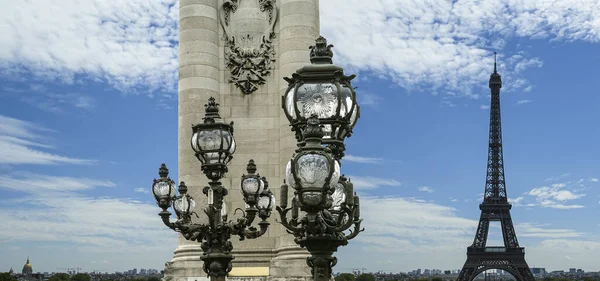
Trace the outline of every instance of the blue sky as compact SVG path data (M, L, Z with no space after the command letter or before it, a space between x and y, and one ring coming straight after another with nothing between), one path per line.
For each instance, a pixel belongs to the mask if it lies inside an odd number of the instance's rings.
M596 271L600 252L598 211L600 199L599 133L595 121L600 119L597 71L600 60L597 50L600 36L599 4L593 1L507 1L504 5L494 2L374 1L367 7L361 1L321 0L321 31L335 47L334 62L359 75L355 84L363 113L350 140L343 168L361 194L366 231L338 252L337 272L365 266L368 270L404 271L419 268L459 269L464 261L466 248L472 242L484 185L489 115L488 79L493 65L493 51L499 52L499 72L503 75L502 106L504 148L508 195L514 206L512 214L520 244L526 248L528 265L557 269L576 267ZM80 267L86 270L118 271L134 268L160 268L171 258L177 236L161 224L148 186L161 162L167 162L176 179L177 148L176 75L177 6L174 1L72 1L57 3L4 2L0 17L0 197L0 250L0 270L20 269L29 255L35 271L54 271L58 268ZM495 226L490 237L491 243L502 241Z

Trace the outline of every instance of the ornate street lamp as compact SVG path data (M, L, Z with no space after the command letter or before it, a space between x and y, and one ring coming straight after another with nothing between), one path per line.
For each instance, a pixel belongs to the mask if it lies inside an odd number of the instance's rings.
M330 148L335 159L340 160L344 155L345 148L344 139L351 136L353 128L360 116L360 111L356 101L356 94L350 80L355 79L355 75L345 76L342 68L333 64L332 60L333 54L331 49L334 45L327 45L326 38L320 37L316 41L315 46L311 46L310 58L311 64L298 69L290 78L284 78L289 84L288 88L282 98L282 106L301 147L304 143L302 131L306 126L309 117L316 114L323 127L324 134L322 143Z
M280 204L277 208L281 218L281 222L295 237L295 242L309 251L312 256L307 259L307 263L312 269L314 281L327 281L331 279L332 268L338 260L332 256L339 246L347 245L348 241L364 230L360 228L361 223L358 196L353 193L353 184L343 176L340 176L340 168L333 156L329 147L322 147L323 129L320 125L318 116L316 114L308 118L303 133L304 146L300 146L286 167L286 181L295 191L292 200L292 206L288 209L287 202L288 185L284 183L281 188ZM343 232L353 227L348 236ZM286 216L291 211L291 220ZM305 214L302 218L299 211L303 211Z
M208 196L208 205L203 209L208 218L208 224L192 223L192 215L199 216L194 212L195 202L191 196L187 193L188 189L184 182L179 183L179 196L175 192L175 182L168 177L168 170L165 164L160 165L159 174L160 178L154 180L152 190L158 205L162 210L159 214L166 226L181 234L187 240L200 242L204 252L200 259L204 261L203 270L214 280L223 280L232 267L231 262L234 258L231 253L233 246L229 240L232 235L238 235L240 240L256 238L266 233L269 225L267 219L270 215L274 203L274 199L265 177L256 174L256 166L253 160L248 161L247 170L248 174L242 176L242 193L246 206L246 210L236 209L242 211L243 215L234 222L228 221L224 198L228 194L228 190L222 186L220 180L227 171L227 166L235 150L235 140L233 136L233 123L229 124L221 122L218 112L218 105L212 96L205 107L206 113L203 124L193 125L192 148L196 151L196 156L202 164L202 170L210 180L209 186L203 188L203 193ZM170 221L171 213L167 210L173 205L177 218L175 222ZM258 223L259 229L251 226L257 214L262 220Z

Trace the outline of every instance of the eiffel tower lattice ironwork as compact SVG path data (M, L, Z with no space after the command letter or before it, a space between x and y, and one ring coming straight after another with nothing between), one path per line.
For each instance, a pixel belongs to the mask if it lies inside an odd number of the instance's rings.
M534 281L535 279L525 259L524 248L519 246L510 213L512 205L508 202L506 191L503 159L500 104L500 89L502 85L501 78L496 69L496 57L494 57L494 72L490 75L489 85L491 93L489 140L486 183L483 201L480 205L481 215L473 244L467 248L467 259L456 281L471 281L479 274L489 269L501 269L511 274L519 281ZM486 247L490 221L499 221L502 229L504 247Z

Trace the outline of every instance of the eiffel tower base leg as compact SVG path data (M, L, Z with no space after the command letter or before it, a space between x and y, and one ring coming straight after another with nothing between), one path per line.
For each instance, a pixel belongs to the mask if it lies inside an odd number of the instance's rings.
M468 249L467 260L459 274L457 281L470 281L474 280L476 276L485 271L491 269L498 269L503 270L512 275L518 281L536 281L528 266L525 260L523 251L519 249L508 249L504 248L504 252L494 252L482 251L478 249L480 251L472 251L476 249ZM512 250L515 252L508 251L506 250Z

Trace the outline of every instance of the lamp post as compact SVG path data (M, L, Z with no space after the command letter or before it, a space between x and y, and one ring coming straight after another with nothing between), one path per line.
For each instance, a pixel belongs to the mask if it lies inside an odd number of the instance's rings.
M308 250L311 255L307 260L307 264L311 267L314 281L330 281L333 266L337 263L337 259L333 256L339 246L347 245L349 240L357 236L361 229L359 198L353 191L353 184L343 176L340 175L340 167L334 158L329 147L324 148L322 144L323 130L319 123L317 115L313 115L307 121L303 134L304 145L299 148L286 166L286 177L287 183L282 184L280 204L277 208L280 216L282 225L295 236L295 242ZM295 190L292 200L292 206L288 208L287 203L288 184ZM348 236L343 232L353 227ZM300 217L300 210L306 215ZM291 219L286 215L291 211Z
M281 187L280 204L277 208L283 225L295 236L295 242L308 250L311 255L306 262L312 269L314 281L327 281L331 278L332 268L338 261L333 255L339 246L344 246L361 231L361 224L359 198L353 191L353 183L340 173L340 161L344 155L345 148L344 139L350 136L360 115L360 111L351 82L355 75L345 76L342 68L334 65L332 61L333 53L325 38L319 37L310 52L311 64L298 69L290 78L283 78L290 84L282 98L282 106L298 142L298 148L286 168L286 182ZM295 191L288 209L288 183ZM287 216L291 210L291 219ZM300 210L304 215L300 217Z
M180 182L177 195L175 190L176 186L175 182L168 177L168 168L163 163L159 170L160 179L155 179L152 186L152 190L158 205L162 210L159 214L166 226L181 234L187 240L200 242L204 254L199 258L204 262L203 269L214 281L223 281L232 268L231 262L234 258L231 253L233 246L229 240L232 235L238 235L240 240L257 238L263 235L267 231L269 224L267 220L275 203L273 195L268 188L268 183L265 178L256 173L256 165L251 159L247 166L247 175L242 175L241 188L243 197L246 204L246 210L236 209L241 210L243 215L234 222L229 220L223 198L228 194L228 190L221 184L220 180L228 170L227 165L231 160L236 148L235 140L233 136L233 123L227 124L220 120L218 105L212 97L205 106L206 113L202 123L193 126L193 134L191 144L196 156L201 163L201 169L210 181L208 186L204 187L203 192L208 198L208 205L204 207L204 212L208 218L208 224L192 223L192 215L198 216L194 211L196 204L192 197L187 193L188 189L184 182ZM172 205L178 219L174 223L170 221L171 214L168 210ZM258 224L260 229L251 226L257 214L261 220Z

